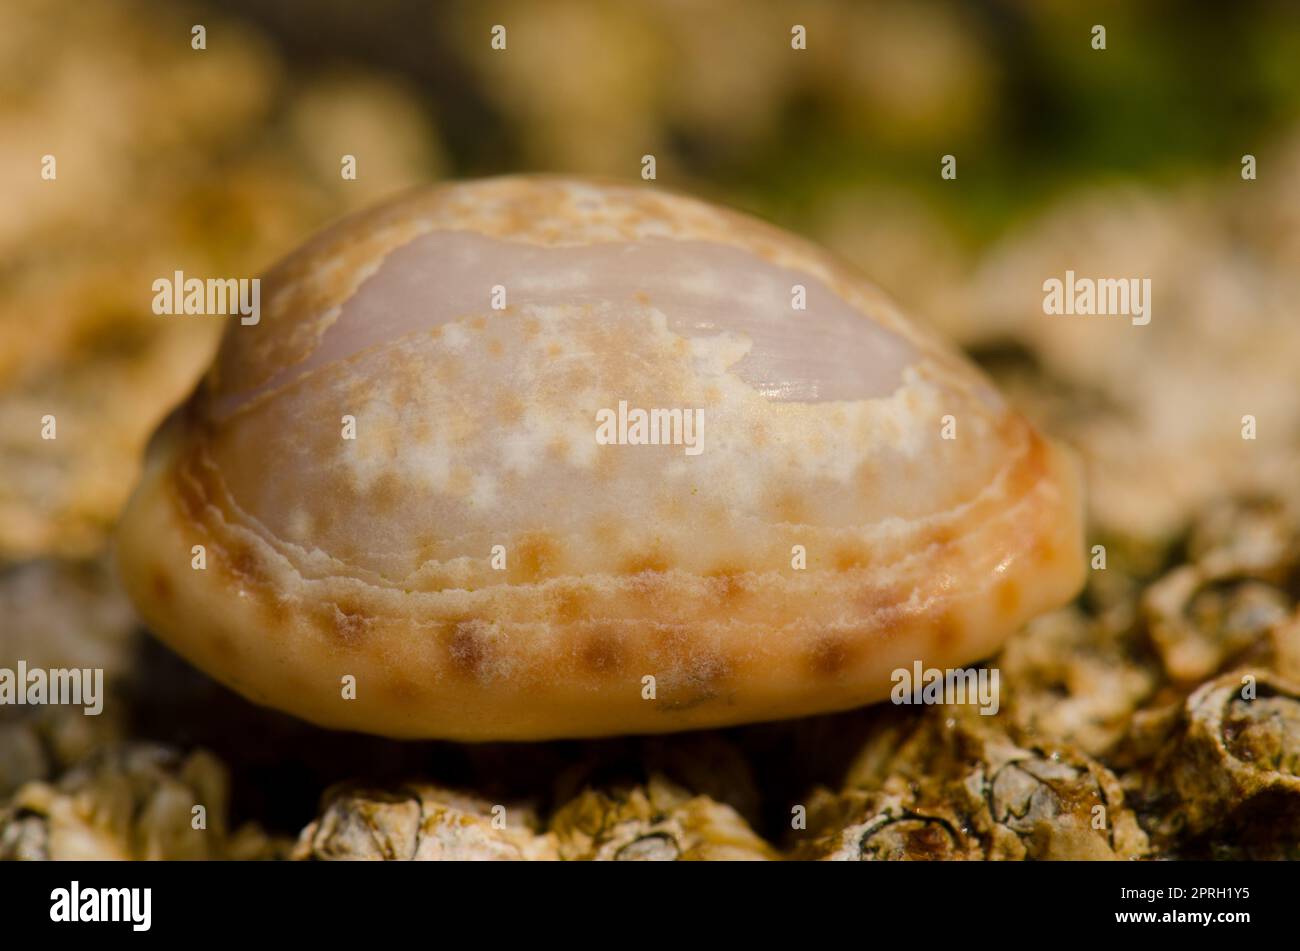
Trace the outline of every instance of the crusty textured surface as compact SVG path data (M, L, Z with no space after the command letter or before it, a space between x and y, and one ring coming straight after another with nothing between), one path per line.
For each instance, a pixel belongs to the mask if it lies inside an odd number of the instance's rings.
M987 655L1024 619L1073 595L1082 578L1079 496L1073 462L1032 430L965 361L911 326L873 289L810 245L759 222L651 188L600 186L548 178L505 178L422 191L326 231L266 276L261 323L229 328L216 364L197 395L160 430L118 535L126 585L154 630L181 653L253 699L328 725L400 736L519 739L687 729L846 708L886 696L895 667L959 665ZM623 401L634 407L704 409L703 452L689 457L680 446L597 445L595 413ZM806 287L808 310L790 308L791 283ZM490 309L492 284L507 289L507 309ZM191 547L207 547L207 570L191 569ZM491 546L505 546L507 570L492 569ZM356 417L356 440L341 439L342 416ZM356 700L341 697L343 676L357 677ZM794 545L807 549L807 570L791 567ZM954 417L956 439L941 439L944 416ZM655 699L643 699L644 677L655 677Z

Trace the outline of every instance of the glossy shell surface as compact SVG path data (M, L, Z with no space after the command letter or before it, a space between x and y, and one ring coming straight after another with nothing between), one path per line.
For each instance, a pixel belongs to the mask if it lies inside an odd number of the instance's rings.
M328 229L265 275L259 323L231 322L215 364L193 397L160 428L118 534L119 561L131 595L155 633L195 663L252 699L327 725L397 736L512 739L670 731L839 710L887 697L895 668L958 666L987 656L1024 620L1073 596L1083 575L1078 483L1071 457L1035 432L963 357L907 321L877 290L813 245L751 218L658 189L514 176L423 190ZM699 411L698 453L685 444L601 444L597 420L619 408ZM206 567L194 568L194 546L203 546Z

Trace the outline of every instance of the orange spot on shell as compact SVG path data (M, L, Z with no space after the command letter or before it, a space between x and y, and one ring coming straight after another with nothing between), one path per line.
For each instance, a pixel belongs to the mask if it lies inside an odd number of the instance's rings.
M1011 616L1017 613L1020 609L1022 598L1019 584L1013 578L1004 578L996 587L995 595L997 610L1004 616Z
M232 574L245 584L263 585L267 583L267 574L260 557L250 546L238 542L227 553L227 566Z
M815 643L809 657L809 664L813 673L821 677L833 677L843 672L848 666L852 657L851 646L841 638L828 636L819 638Z
M397 507L402 497L402 484L400 479L391 472L381 473L369 489L368 501L375 512L386 514L392 513Z
M1028 441L1025 454L1012 470L1009 479L1009 491L1012 497L1019 497L1031 491L1046 477L1048 468L1047 447L1044 439L1026 425L1021 425Z
M171 601L174 595L174 590L171 582L161 567L155 567L151 573L151 588L156 599L163 604Z
M451 360L441 360L434 365L433 374L436 380L441 384L449 386L453 384L459 379L460 373L459 362Z
M405 705L414 703L422 692L421 685L408 677L399 674L389 679L386 684L387 695L395 702Z
M553 613L556 618L570 623L586 617L589 612L589 599L585 593L575 590L566 590L557 595L554 602Z
M867 549L855 546L838 548L833 555L835 570L842 572L864 569L871 563Z
M952 527L945 525L941 525L929 531L925 538L927 544L939 547L942 552L952 547L958 537Z
M513 558L508 557L511 580L516 583L534 583L557 573L560 563L560 549L553 539L543 533L531 533L520 538L514 545Z
M226 635L222 633L218 633L213 636L211 640L211 646L214 653L225 661L230 659L239 655L240 651L236 644Z
M524 405L518 397L512 394L502 394L497 401L496 407L498 420L504 423L516 423L523 417Z
M772 504L772 508L777 520L784 523L797 524L803 524L807 522L807 504L804 497L798 493L791 490L782 489L775 494Z
M320 612L319 625L327 636L347 647L357 647L363 640L374 618L354 601L345 601L324 605Z
M877 499L881 492L881 474L877 465L869 460L860 464L853 473L852 479L857 495L870 504Z
M608 632L598 632L588 636L580 649L579 656L582 667L587 671L598 674L616 673L622 668L624 659L622 646L618 639Z
M948 609L944 609L938 614L931 627L931 641L936 651L946 655L952 652L960 644L963 637L963 625L955 613Z
M464 619L447 622L443 629L449 632L446 636L447 652L451 667L458 673L465 676L480 677L484 671L488 661L489 651L483 634L484 622L472 619Z
M669 569L669 560L659 549L652 549L645 552L638 553L624 560L620 566L620 571L625 574L639 574L647 572L663 573Z
M713 569L706 573L710 583L711 592L718 601L730 604L742 599L747 593L742 578L744 570L737 566L728 564Z

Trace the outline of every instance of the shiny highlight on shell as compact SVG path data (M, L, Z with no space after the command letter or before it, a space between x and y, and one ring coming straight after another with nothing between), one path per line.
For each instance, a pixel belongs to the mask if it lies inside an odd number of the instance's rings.
M1074 596L1083 576L1079 483L1072 458L1033 429L962 356L907 321L879 292L818 248L757 220L658 190L539 177L509 177L421 190L326 230L265 276L259 324L229 327L215 364L193 397L159 429L117 536L119 561L130 594L153 630L182 655L251 699L328 726L402 737L521 739L673 731L841 710L887 697L895 668L960 666L988 656L1025 620ZM595 439L597 414L619 406L703 410L703 451L688 456L679 445L603 445ZM207 567L191 567L201 544Z

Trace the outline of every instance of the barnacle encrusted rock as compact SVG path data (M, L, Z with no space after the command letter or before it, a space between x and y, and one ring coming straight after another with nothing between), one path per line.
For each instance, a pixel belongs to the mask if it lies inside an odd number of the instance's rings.
M303 830L292 857L301 860L545 860L558 858L554 836L539 833L532 809L498 803L419 782L388 791L346 786L327 791L323 815Z
M1072 606L1034 620L1011 638L993 662L1001 671L1004 689L1002 711L1010 721L1029 735L1043 736L1075 746L1088 755L1100 756L1124 738L1132 716L1156 691L1162 680L1159 667L1134 626L1136 595L1128 605L1107 605L1095 615ZM1096 572L1089 585L1089 594L1098 597Z
M1257 499L1212 505L1198 522L1188 540L1189 561L1173 569L1144 592L1142 604L1150 635L1170 678L1185 683L1197 683L1217 673L1225 664L1258 643L1264 635L1288 619L1296 600L1286 592L1287 582L1300 564L1300 535L1295 514L1273 500Z
M196 752L183 757L168 748L142 743L100 750L54 783L34 782L26 784L0 806L0 859L253 859L283 857L287 844L269 837L252 824L228 831L228 779L223 765L208 753Z
M127 588L155 632L198 665L252 698L326 725L400 736L515 739L669 731L843 709L884 697L897 667L957 665L987 655L1026 618L1070 598L1082 579L1078 485L1070 458L1035 432L961 356L906 321L876 290L811 245L752 219L657 190L517 176L426 190L327 230L268 274L257 325L232 324L202 388L159 432L117 538ZM650 445L623 431L628 412L681 413L682 425Z
M103 672L95 703L96 715L86 716L82 705L0 703L0 797L6 796L26 782L56 776L97 749L121 740L127 728L125 712L116 700L122 679L132 670L133 649L141 640L137 618L106 557L85 561L41 559L0 569L0 668L9 678L20 661L30 669Z
M933 708L916 723L881 732L864 748L838 796L820 790L808 807L808 830L794 832L796 857L846 860L951 859L1110 859L1142 857L1148 844L1115 776L1098 762L1067 746L1030 740L1017 741L995 722L951 708Z
M755 834L735 810L706 796L693 795L660 775L654 773L645 784L586 789L558 810L550 824L557 838L561 857L570 860L661 861L694 860L770 860L779 858L777 851Z
M920 805L908 794L853 790L834 798L823 790L814 796L811 804L813 840L801 842L795 853L797 858L854 861L980 860L984 854L977 840L967 833L961 815L947 805L935 803Z
M584 787L561 804L544 826L531 805L501 803L427 783L413 783L380 789L345 784L326 793L322 814L302 831L292 857L302 860L710 860L769 860L780 856L757 835L734 809L705 795L692 794L655 772L645 782Z
M1145 772L1135 773L1132 785L1151 821L1152 836L1161 848L1186 855L1225 858L1300 858L1300 686L1263 671L1245 667L1209 681L1188 696L1176 718L1170 719L1158 756Z

